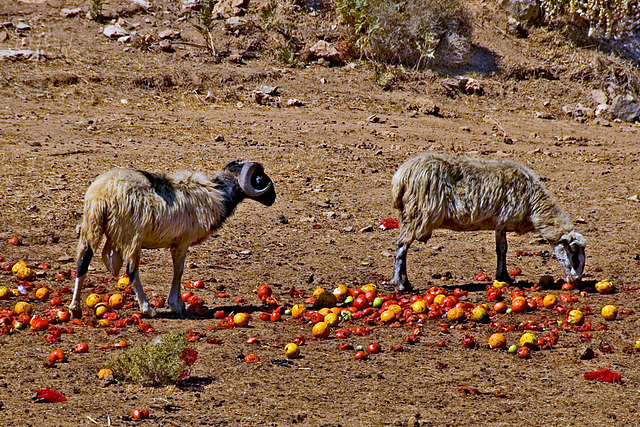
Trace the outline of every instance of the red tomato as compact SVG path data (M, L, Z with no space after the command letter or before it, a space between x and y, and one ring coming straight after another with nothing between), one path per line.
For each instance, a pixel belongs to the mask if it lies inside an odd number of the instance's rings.
M368 307L370 303L365 294L359 294L355 299L352 304L356 309L361 310L362 310Z
M76 353L87 353L88 351L88 344L84 342L82 342L75 345L73 351Z
M486 281L488 280L488 276L484 273L476 273L475 278L476 281Z
M531 357L531 349L528 347L524 346L519 348L518 347L517 353L518 357L525 359L527 359Z
M463 339L462 344L465 348L471 348L469 349L475 348L476 344L476 341L474 337L470 335L465 335Z
M203 280L199 279L193 285L194 288L204 288L204 284Z
M259 315L260 320L266 321L270 321L271 319L271 314L265 312L261 312Z
M500 301L500 302L495 303L493 308L496 313L500 313L501 314L506 312L507 308L506 304L505 303Z
M214 314L214 318L217 319L223 319L225 317L225 313L224 310L216 310Z
M354 358L358 360L364 360L368 358L368 355L366 351L360 350L355 353Z
M390 306L399 303L395 300L393 299L389 299L385 301L384 301L380 309L382 311L386 310Z
M52 298L50 301L50 305L53 307L60 306L62 305L62 302L60 298Z
M366 350L369 354L376 354L381 352L381 347L379 343L375 342L374 342L367 345Z
M369 303L372 303L376 297L376 292L372 291L368 291L364 294Z
M56 349L51 352L49 356L49 361L53 363L64 362L65 360L65 356L62 350Z
M264 301L271 297L272 293L272 290L270 286L266 284L264 284L259 287L257 292L258 298L262 301Z
M272 322L276 322L281 320L281 314L277 310L273 312L272 312L270 316L270 321Z
M350 288L349 291L350 297L351 295L354 299L358 296L364 292L359 288Z
M524 312L527 308L528 307L526 299L522 298L518 298L514 300L513 300L511 304L511 308L515 313L519 313Z
M435 298L435 294L427 294L423 299L426 303L427 305L431 305L433 302Z
M188 291L186 292L181 293L181 299L185 302L187 302L188 301L190 297L194 295L192 292Z
M412 304L417 301L422 300L422 297L419 295L412 295L409 301Z
M132 417L135 419L144 419L149 417L149 410L146 408L142 408L144 409L134 409L132 412Z

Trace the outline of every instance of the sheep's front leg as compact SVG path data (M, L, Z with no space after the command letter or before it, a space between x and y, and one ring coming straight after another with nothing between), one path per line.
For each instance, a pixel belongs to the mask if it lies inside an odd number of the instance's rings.
M93 255L93 251L90 245L87 244L82 251L77 262L76 280L72 300L69 306L69 309L73 316L78 318L82 316L82 312L79 306L79 302L81 293L91 259Z
M506 263L506 255L508 247L506 234L506 230L501 228L497 228L495 232L496 244L497 263L496 274L496 280L509 283L513 282L511 278L508 273Z
M127 274L130 281L133 285L134 292L137 298L140 310L142 314L148 317L155 317L157 313L155 309L151 307L147 299L142 286L139 273L139 255L134 262L129 262L127 265Z
M408 250L412 242L411 238L407 240L402 232L397 242L394 266L394 273L392 283L395 284L396 288L399 292L412 290L412 286L408 279L406 266L407 262L406 259Z
M183 272L185 259L187 254L188 248L179 248L171 247L171 253L173 261L173 277L172 284L168 300L168 304L172 311L173 312L179 314L183 314L185 310L185 304L181 297L181 279Z

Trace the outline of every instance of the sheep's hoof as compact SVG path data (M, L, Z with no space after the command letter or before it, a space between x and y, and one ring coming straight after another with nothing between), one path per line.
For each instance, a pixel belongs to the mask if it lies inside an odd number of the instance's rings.
M184 315L185 311L185 305L183 304L178 304L180 303L176 304L169 304L169 306L172 312L173 313L180 316Z
M82 310L76 307L69 307L69 311L72 317L75 318L81 318L83 314L82 315Z
M399 292L411 292L413 289L413 287L410 282L406 281L401 283L396 284L396 290Z
M157 314L156 310L152 307L147 307L142 310L141 309L142 314L146 316L146 317L153 318L157 316Z

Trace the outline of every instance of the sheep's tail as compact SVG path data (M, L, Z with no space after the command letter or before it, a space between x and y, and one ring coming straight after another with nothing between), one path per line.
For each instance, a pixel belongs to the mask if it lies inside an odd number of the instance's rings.
M104 200L96 199L85 201L83 219L80 230L80 235L77 248L77 253L78 259L83 255L88 246L95 252L99 245L105 232L108 216L108 208Z
M406 187L405 178L404 180L406 174L402 174L398 172L393 176L391 184L392 198L393 207L401 212L401 216L404 210L403 199L405 193Z

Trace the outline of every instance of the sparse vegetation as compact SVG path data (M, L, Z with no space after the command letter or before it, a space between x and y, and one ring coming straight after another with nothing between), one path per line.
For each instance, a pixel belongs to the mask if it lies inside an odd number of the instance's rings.
M568 19L573 25L586 30L588 37L603 40L624 36L630 31L635 29L640 23L640 5L637 1L583 0L541 0L540 4L545 16L546 23L564 25Z
M197 352L187 347L187 341L184 333L175 332L158 337L149 343L141 345L127 351L110 361L109 367L113 372L115 377L119 379L133 382L147 386L162 386L176 383L180 380L185 379L190 375L189 367L194 363L197 357Z
M214 43L214 36L212 32L214 23L213 10L217 1L215 0L201 0L197 11L189 16L189 21L194 28L201 34L205 42L205 47L212 55L216 55L216 49Z
M89 17L93 20L97 20L101 18L102 8L102 0L91 0L88 13Z
M336 8L351 31L353 44L362 56L388 64L397 64L420 69L431 67L457 67L468 63L471 44L471 18L459 0L336 0Z

